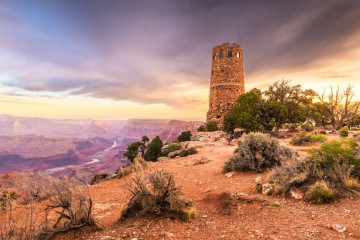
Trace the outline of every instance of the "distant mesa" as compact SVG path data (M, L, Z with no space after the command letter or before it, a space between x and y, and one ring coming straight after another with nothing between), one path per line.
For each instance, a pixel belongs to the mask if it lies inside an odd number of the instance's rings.
M234 105L238 97L245 92L243 61L243 54L242 47L236 43L230 44L227 42L213 48L212 55L212 61L210 83L209 106L209 110L207 114L207 122L216 122L219 126L223 126L224 117L231 109Z

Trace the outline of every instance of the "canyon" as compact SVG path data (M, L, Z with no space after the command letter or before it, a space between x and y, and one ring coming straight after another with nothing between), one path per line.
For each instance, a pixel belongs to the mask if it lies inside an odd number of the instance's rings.
M128 145L146 135L151 139L159 135L164 142L173 142L182 131L194 131L200 126L201 122L189 122L176 120L142 119L117 120L65 119L53 119L20 117L7 115L0 115L0 174L12 172L23 172L49 174L55 177L59 177L74 174L88 178L90 178L95 174L101 172L113 173L119 168L127 164L128 160L122 156Z

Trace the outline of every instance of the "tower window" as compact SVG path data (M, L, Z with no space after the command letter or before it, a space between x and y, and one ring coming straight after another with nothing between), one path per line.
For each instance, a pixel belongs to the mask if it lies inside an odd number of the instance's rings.
M215 72L212 70L211 73L212 74Z
M222 50L219 54L219 58L223 58L223 53Z
M213 60L217 59L216 58L216 54L213 55Z
M228 57L232 57L232 51L228 51Z
M237 59L238 58L240 58L240 53L238 51L236 54Z

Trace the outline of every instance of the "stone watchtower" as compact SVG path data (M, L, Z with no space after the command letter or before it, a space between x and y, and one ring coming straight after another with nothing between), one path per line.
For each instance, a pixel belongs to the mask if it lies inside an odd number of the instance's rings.
M238 43L229 44L228 42L214 47L212 53L212 62L210 86L209 105L209 110L207 114L207 122L215 121L218 125L223 126L224 117L234 105L239 95L243 94L245 90L244 87L243 55L242 47Z

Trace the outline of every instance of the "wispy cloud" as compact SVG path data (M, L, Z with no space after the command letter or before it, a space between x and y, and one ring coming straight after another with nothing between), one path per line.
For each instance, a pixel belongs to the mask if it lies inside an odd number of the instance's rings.
M211 59L210 53L213 46L229 40L242 43L244 47L246 79L250 86L263 86L279 78L296 78L300 75L315 77L301 82L305 84L315 80L326 83L334 79L346 79L354 77L354 73L338 68L329 71L329 66L336 66L333 61L349 62L347 57L360 47L360 1L356 0L321 0L317 1L257 0L252 1L214 0L155 1L137 0L133 1L108 1L104 4L96 1L13 1L0 2L0 61L1 75L7 75L6 80L0 78L0 85L23 91L25 95L32 91L40 96L45 92L57 94L62 93L64 97L73 95L86 96L96 99L128 100L142 104L156 104L161 103L176 108L191 108L196 104L206 105L207 89L209 82ZM353 56L353 64L359 66L360 56Z

